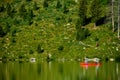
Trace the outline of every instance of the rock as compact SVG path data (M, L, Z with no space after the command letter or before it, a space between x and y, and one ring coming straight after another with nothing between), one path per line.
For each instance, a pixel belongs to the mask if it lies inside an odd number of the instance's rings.
M36 58L30 58L30 62L36 62Z
M114 61L114 58L110 58L110 61Z

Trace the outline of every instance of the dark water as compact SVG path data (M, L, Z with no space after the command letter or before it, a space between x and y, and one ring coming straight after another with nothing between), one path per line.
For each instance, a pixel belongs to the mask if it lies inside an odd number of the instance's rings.
M80 64L80 62L54 62L46 63L48 62L31 63L16 63L18 62L14 63L15 62L1 63L0 61L0 80L120 80L120 63L110 62L103 62L101 66L82 67Z

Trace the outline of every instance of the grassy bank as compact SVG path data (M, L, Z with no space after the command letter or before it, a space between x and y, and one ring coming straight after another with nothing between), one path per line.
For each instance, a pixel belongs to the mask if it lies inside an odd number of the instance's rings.
M11 6L13 4L17 5L11 7L13 11L9 13L8 15L9 11L3 11L0 16L0 20L1 22L0 26L2 26L4 31L8 31L7 32L4 37L0 37L0 56L4 59L28 59L32 57L34 57L38 59L39 60L45 60L48 58L48 54L52 54L51 59L54 60L64 59L69 60L73 59L74 60L83 59L84 57L88 57L92 58L94 57L98 57L105 60L105 59L110 58L119 58L120 54L120 43L117 37L117 31L113 32L112 31L107 23L105 24L100 25L95 28L93 23L89 22L90 23L84 26L84 27L89 30L90 35L85 39L83 40L76 40L76 35L77 33L76 28L76 24L78 17L78 4L74 2L73 4L73 0L67 4L67 8L60 6L62 8L57 8L56 5L57 1L53 1L49 3L49 7L42 6L43 2L44 1L39 1L37 4L36 1L21 1L17 0L19 1L14 3L10 2ZM21 7L21 5L23 10L22 11L24 13L21 13ZM62 1L61 4L63 4Z
M7 35L3 38L1 38L1 45L4 47L1 47L1 55L8 58L26 58L35 57L38 59L44 58L45 59L47 58L48 54L51 54L53 59L63 59L61 58L70 59L80 59L85 57L89 57L93 58L94 57L98 57L103 59L108 58L114 58L118 56L120 51L120 43L116 36L117 34L112 32L106 27L108 26L100 26L95 29L91 28L90 31L91 35L86 39L82 41L77 41L75 35L76 37L76 32L74 24L60 26L56 26L53 24L46 24L41 26L41 22L43 24L41 21L38 26L35 26L34 24L30 26L20 26L22 27L18 28L19 32L16 33L14 37L9 36L12 34L9 34ZM90 24L86 26L92 26L92 24Z

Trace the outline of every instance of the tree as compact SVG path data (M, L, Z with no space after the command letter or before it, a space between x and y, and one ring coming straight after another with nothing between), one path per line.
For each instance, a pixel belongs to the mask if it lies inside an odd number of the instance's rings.
M97 19L98 21L102 15L103 10L102 9L101 1L99 0L92 0L91 7L90 5L90 10L92 18L92 22L94 23L94 29L96 26Z
M43 5L44 8L48 7L48 0L44 0Z
M10 4L8 3L7 2L6 11L8 16L10 16L12 12L12 8Z
M32 19L34 18L32 17L36 17L35 16L33 12L33 10L29 10L27 14L26 18L30 26L33 22Z
M62 6L60 0L57 0L56 8L61 8Z
M31 20L34 16L33 10L29 10L28 14L28 18Z
M112 0L111 13L112 11L112 25L113 29L112 27L113 31L114 33L115 28L114 27L115 23L114 25L114 0Z
M25 18L27 10L25 8L25 4L22 4L19 9L19 13L20 17Z
M119 0L118 1L118 38L120 38L120 4Z
M40 8L38 7L36 2L34 2L33 8L34 10L38 10Z
M84 26L85 25L85 21L87 12L87 0L80 0L79 9L79 21L81 22L79 22L81 26Z
M6 33L10 32L10 29L11 27L7 21L4 31Z
M3 3L0 7L0 12L3 12L5 9Z
M5 33L3 29L1 25L0 28L0 37L2 37L6 34Z
M87 0L80 0L80 3L79 3L79 12L78 15L79 15L79 17L76 24L76 31L78 31L76 32L77 34L76 34L76 40L82 40L85 39L88 36L88 34L86 34L86 29L83 29L82 26L84 26L85 25L85 21L87 17L86 15L87 14ZM86 35L87 35L87 36Z
M39 53L43 53L44 52L44 48L43 50L40 44L38 44L37 49L38 54Z
M63 11L64 14L67 14L69 11L69 9L68 9L66 4L64 4Z

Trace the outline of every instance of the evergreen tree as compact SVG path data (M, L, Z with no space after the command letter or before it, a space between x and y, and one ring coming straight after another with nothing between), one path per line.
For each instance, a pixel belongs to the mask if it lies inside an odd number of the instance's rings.
M103 13L102 9L102 5L100 0L93 0L91 4L90 10L92 18L92 22L94 23L94 27L96 27L96 23L98 19L99 20L102 15L102 11Z
M10 4L8 2L6 8L7 15L9 15L10 17L12 10L12 8Z
M33 22L32 21L32 20L34 16L33 10L29 10L29 11L26 18L30 26Z
M68 9L66 4L64 4L63 11L64 14L67 14L69 11L69 9Z
M4 32L6 33L10 32L10 29L11 27L7 21Z
M33 10L29 10L28 15L28 16L30 20L34 17Z
M3 29L1 25L0 28L0 37L2 37L6 34L5 33Z
M89 34L85 32L87 31L81 27L85 25L85 21L87 17L86 18L87 10L87 0L80 0L79 7L79 11L78 16L79 14L79 19L77 20L76 27L76 32L77 30L76 34L77 32L76 36L76 40L81 40L85 39L88 35ZM86 35L87 35L87 36L86 37Z
M3 3L0 7L0 12L3 12L5 9Z
M62 7L60 0L57 0L56 8L58 8Z
M38 7L36 2L34 2L33 8L34 10L38 10L40 8Z
M19 9L19 15L24 18L26 15L27 10L25 9L25 5L23 3Z
M33 1L31 0L25 0L28 1Z
M37 49L38 54L39 53L43 53L44 52L44 48L43 50L40 44L38 44Z
M85 21L87 12L87 0L80 0L79 9L79 21L81 22L79 22L81 26L84 26L85 25Z
M44 0L43 5L44 8L48 7L48 0Z

